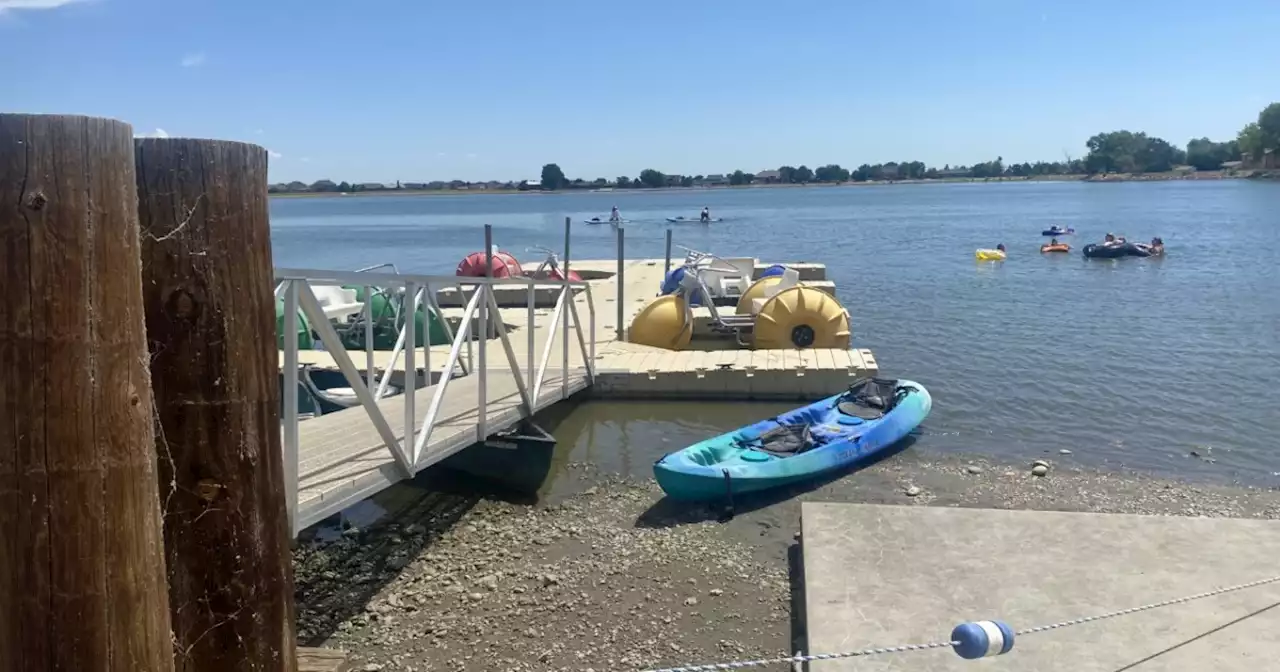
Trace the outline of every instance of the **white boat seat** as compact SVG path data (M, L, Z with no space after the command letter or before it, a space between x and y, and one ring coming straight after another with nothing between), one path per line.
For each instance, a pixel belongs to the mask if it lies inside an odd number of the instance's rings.
M328 319L340 322L346 322L350 318L359 314L363 311L364 303L357 300L357 291L334 286L314 286L312 289L324 313Z
M784 272L780 281L764 289L764 297L753 299L751 310L753 315L758 314L765 303L774 296L787 289L800 285L800 278L798 270L787 268Z
M755 258L721 258L714 262L715 268L707 269L702 273L703 279L714 296L719 297L734 297L741 296L750 285L756 262Z

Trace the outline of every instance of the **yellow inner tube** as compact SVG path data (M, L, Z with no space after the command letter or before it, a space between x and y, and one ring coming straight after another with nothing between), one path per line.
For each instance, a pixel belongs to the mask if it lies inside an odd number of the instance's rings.
M979 249L975 251L975 259L988 261L995 260L1006 260L1006 252L996 249Z
M735 310L735 314L742 315L750 314L754 299L760 299L765 298L765 290L778 284L782 279L782 275L775 275L761 278L757 280L743 293L738 302Z
M851 333L849 316L842 305L833 296L812 287L795 286L784 290L773 296L763 305L755 320L753 332L754 348L762 349L849 348Z
M693 331L693 322L686 302L680 295L666 295L654 299L635 316L628 332L628 340L633 343L675 351L689 347Z

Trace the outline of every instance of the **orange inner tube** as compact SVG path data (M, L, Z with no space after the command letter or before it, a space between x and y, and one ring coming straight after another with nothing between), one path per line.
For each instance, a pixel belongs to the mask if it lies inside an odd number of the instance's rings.
M1042 253L1051 252L1070 252L1070 246L1066 244L1046 244L1041 246L1040 250Z

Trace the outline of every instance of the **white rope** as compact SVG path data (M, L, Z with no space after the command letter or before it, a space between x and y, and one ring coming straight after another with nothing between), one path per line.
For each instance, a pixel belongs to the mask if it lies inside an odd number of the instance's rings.
M1048 631L1064 627L1097 621L1167 606L1184 603L1231 592L1273 583L1280 582L1280 575L1266 579L1232 586L1193 595L1108 613L1065 621L1052 624L1023 629L1015 631L1015 635L1019 636Z
M815 661L842 659L883 654L934 649L954 646L954 642L946 641L918 645L914 644L867 649L840 653L803 655L774 658L669 668L653 669L645 672L711 672L723 670L733 670L779 664L805 663Z

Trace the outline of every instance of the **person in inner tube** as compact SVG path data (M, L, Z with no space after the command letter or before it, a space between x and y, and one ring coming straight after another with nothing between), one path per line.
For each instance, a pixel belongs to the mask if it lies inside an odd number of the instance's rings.
M1001 252L1006 252L1006 248L1004 244L1002 243L1001 243L996 246L996 250L1000 251Z
M1118 237L1111 233L1107 233L1104 239L1103 246L1115 246L1124 244L1125 240L1123 236Z

